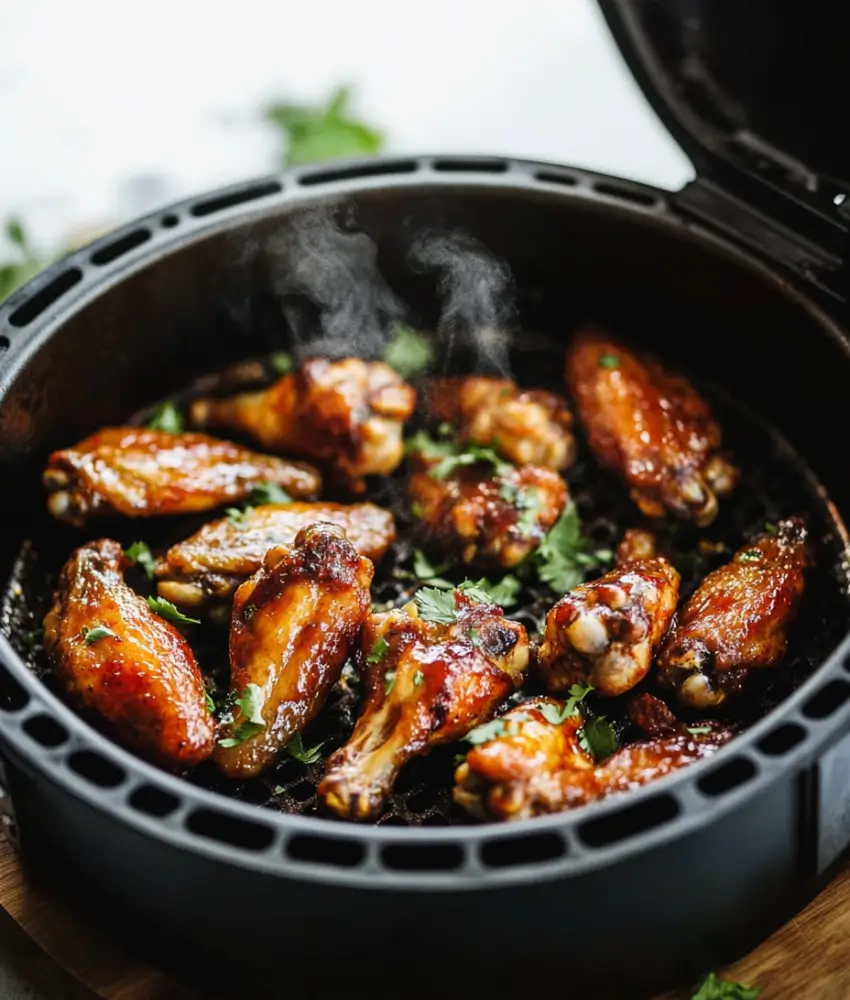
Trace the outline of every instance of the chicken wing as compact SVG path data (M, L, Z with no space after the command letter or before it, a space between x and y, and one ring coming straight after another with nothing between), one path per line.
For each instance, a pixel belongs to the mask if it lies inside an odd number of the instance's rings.
M654 539L645 532L630 532L619 547L617 559L626 559L599 579L578 586L557 602L547 615L543 641L537 653L538 671L548 691L563 694L576 682L588 682L602 695L611 697L623 694L641 681L649 671L653 656L669 627L678 603L680 576L676 569L663 557L631 558L636 552L654 552Z
M219 742L213 758L228 778L239 779L255 776L274 761L283 747L317 715L340 673L371 606L370 588L374 568L369 560L358 555L340 527L319 522L301 530L292 549L282 547L268 551L263 568L240 586L235 595L230 640L231 700L243 699L252 684L255 694L252 718L243 718L244 710L225 727L223 740Z
M685 378L669 374L653 359L635 354L603 331L587 327L577 335L567 354L565 376L591 447L599 461L621 474L630 488L632 498L645 515L662 518L666 511L704 526L715 518L718 506L717 498L730 494L738 484L738 471L720 454L721 432L709 407Z
M505 463L496 471L487 461L461 465L444 477L440 475L440 463L419 453L413 457L413 470L408 486L411 507L418 517L427 537L447 553L458 553L463 562L483 567L509 568L517 565L537 547L558 519L568 500L567 486L556 472L534 465L525 465L515 468Z
M214 721L207 708L202 676L189 645L177 629L151 611L147 603L126 585L123 578L124 558L119 542L104 539L90 542L75 551L62 570L54 602L44 621L44 646L54 670L74 699L103 718L118 740L160 764L180 769L196 765L214 750Z
M801 518L790 518L780 522L775 533L767 533L740 549L732 561L709 574L681 610L676 626L664 642L657 662L660 683L677 692L680 703L699 709L715 706L740 691L751 669L771 668L782 658L787 646L787 631L796 614L804 588L804 573L807 563L806 529Z
M560 721L565 705L549 698L534 698L500 717L504 725L492 739L473 747L455 773L454 801L479 819L514 820L576 808L603 797L644 785L713 753L733 735L729 729L719 728L704 732L683 732L627 745L597 765L581 746L582 715L577 711Z
M519 685L529 657L528 640L523 626L504 618L499 607L477 601L460 591L442 595L448 603L439 614L413 604L387 613L370 615L363 630L362 649L367 696L362 714L348 743L329 757L326 773L317 791L329 809L346 819L366 820L377 816L403 764L437 745L457 739L492 715L499 703Z
M364 476L392 473L403 458L402 424L412 415L416 401L415 391L387 364L352 358L334 361L314 357L267 389L224 399L200 399L191 404L191 418L196 427L230 429L247 435L269 451L294 455L324 463L351 491L364 492Z
M433 379L429 387L429 408L434 419L454 426L462 442L493 447L507 460L517 464L531 463L559 471L571 466L575 457L575 442L572 432L573 416L563 398L542 390L522 390L512 380L472 376Z
M291 547L297 535L302 529L315 522L331 523L341 528L357 553L375 562L381 559L395 539L395 525L391 512L369 503L346 506L330 502L294 503L283 505L262 505L247 510L236 523L232 518L224 518L207 524L189 538L171 547L157 565L158 593L179 606L198 608L229 599L239 584L259 569L267 550L278 547Z
M321 478L313 467L255 453L230 442L198 434L174 433L135 427L105 428L71 448L52 453L42 479L49 492L48 507L54 517L82 527L90 517L111 514L134 517L186 514L209 510L225 503L239 501L260 484L273 483L297 498L312 498L321 488Z

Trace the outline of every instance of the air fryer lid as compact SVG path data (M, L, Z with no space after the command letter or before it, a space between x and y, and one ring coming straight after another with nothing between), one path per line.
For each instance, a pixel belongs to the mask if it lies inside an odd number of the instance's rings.
M846 134L846 102L850 89L850 60L846 59L850 31L850 5L840 0L813 6L800 0L748 0L742 3L720 3L715 0L600 0L601 6L627 62L657 113L694 163L699 174L716 180L728 164L769 173L770 181L784 188L803 189L833 199L850 188L850 147Z

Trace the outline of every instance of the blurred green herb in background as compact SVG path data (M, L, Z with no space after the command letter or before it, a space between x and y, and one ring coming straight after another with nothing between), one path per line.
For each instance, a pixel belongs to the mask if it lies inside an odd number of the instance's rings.
M35 275L44 267L46 262L39 258L29 243L22 221L14 216L7 219L4 229L5 237L12 247L12 260L0 264L0 304L4 301L15 289Z
M341 158L377 154L384 146L384 135L379 131L352 117L349 110L350 91L349 87L339 87L332 94L327 104L317 107L272 102L263 109L263 118L281 130L286 144L283 160L284 165L298 165Z

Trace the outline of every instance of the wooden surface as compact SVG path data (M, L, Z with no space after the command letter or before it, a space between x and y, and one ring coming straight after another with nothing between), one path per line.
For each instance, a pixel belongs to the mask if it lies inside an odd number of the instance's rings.
M68 986L62 995L87 1000L211 1000L213 994L169 975L135 956L110 937L105 928L80 914L48 887L22 872L15 853L4 839L0 839L0 906L49 957L42 956L46 964L53 960L77 981L77 987ZM850 866L844 868L816 900L747 957L721 973L725 977L763 988L762 1000L845 1000L850 999ZM678 1000L683 994L672 994L659 1000Z

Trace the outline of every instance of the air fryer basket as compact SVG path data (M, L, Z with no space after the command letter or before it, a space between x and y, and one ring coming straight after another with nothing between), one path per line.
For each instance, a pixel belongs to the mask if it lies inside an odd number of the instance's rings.
M24 853L51 859L107 906L120 906L146 927L232 963L275 967L283 956L319 955L330 940L337 959L368 961L378 941L398 959L417 955L445 921L446 906L464 914L462 929L440 944L442 955L485 961L498 941L542 968L562 956L566 935L590 927L570 960L570 972L608 986L692 976L754 941L810 892L850 838L845 820L850 680L847 676L848 601L839 557L845 543L837 512L850 510L850 487L838 460L850 355L841 326L783 276L680 215L661 191L585 172L517 161L423 158L298 171L186 202L116 233L64 260L14 296L0 311L0 494L8 528L0 542L0 572L10 576L23 537L45 532L38 473L45 454L184 386L200 374L283 346L285 321L275 282L280 254L304 211L323 204L376 240L380 272L425 323L435 323L440 308L432 277L413 273L407 263L409 244L424 228L467 231L512 266L518 292L522 352L557 351L583 317L598 317L722 390L732 435L746 440L752 487L723 527L732 545L764 519L806 508L823 566L808 592L802 639L779 706L714 757L652 786L572 813L510 825L437 826L451 816L438 803L416 807L415 776L380 827L360 827L228 799L157 771L104 739L44 688L26 664L26 600L0 629L0 776ZM308 799L309 775L295 774L278 805L295 812ZM70 550L75 536L59 532L61 545Z

